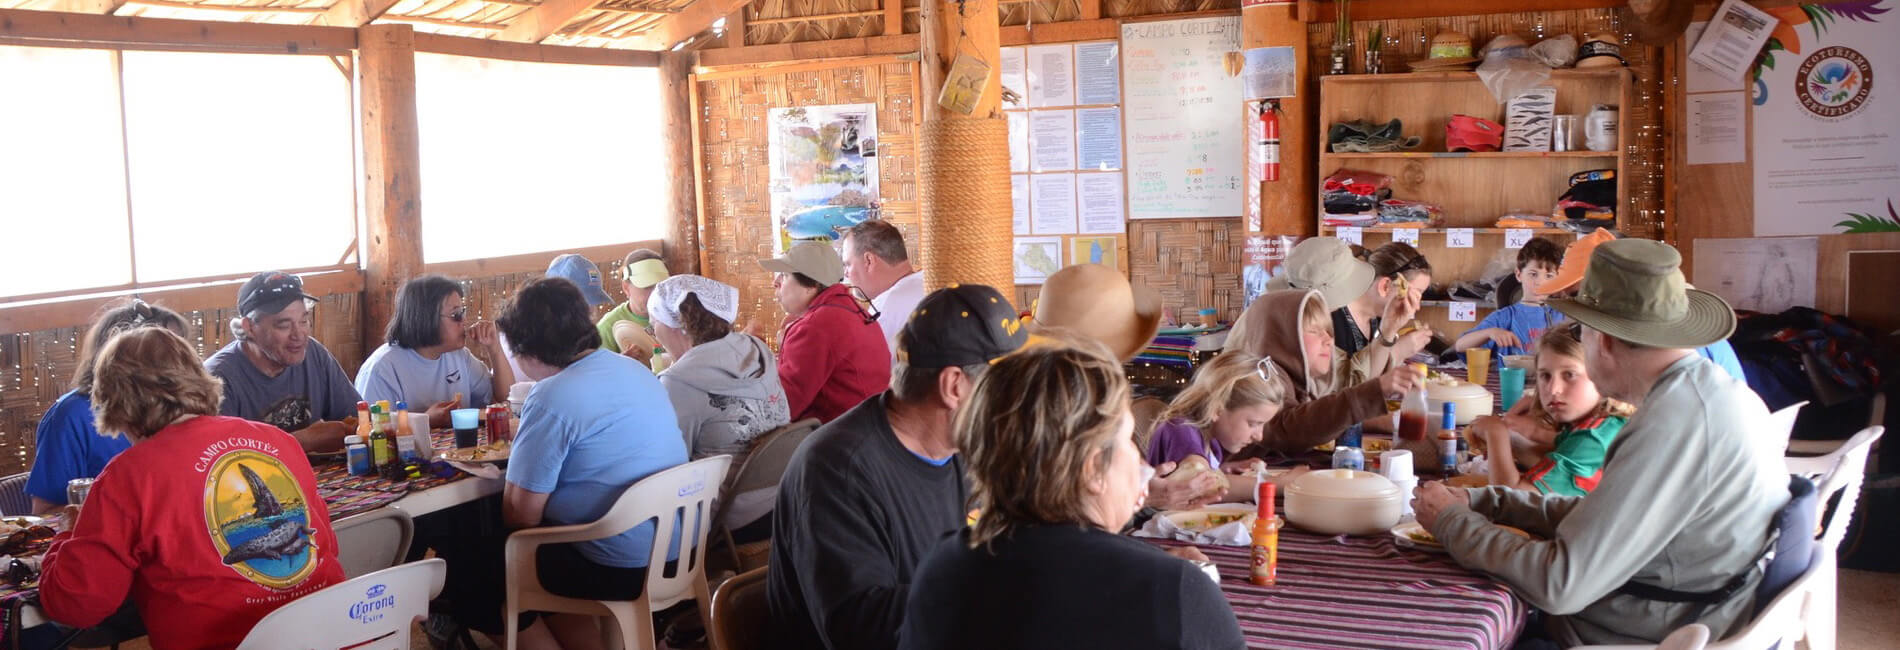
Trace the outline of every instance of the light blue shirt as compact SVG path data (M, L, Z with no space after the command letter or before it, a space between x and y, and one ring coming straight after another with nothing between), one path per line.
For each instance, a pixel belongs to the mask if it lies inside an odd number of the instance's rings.
M1510 330L1518 338L1520 346L1502 346L1488 340L1481 346L1493 350L1493 366L1501 365L1501 357L1507 355L1535 354L1536 342L1549 329L1565 321L1563 314L1546 305L1520 302L1491 313L1471 331L1494 328Z
M531 492L550 495L542 518L545 525L592 523L606 513L629 486L650 475L688 462L687 450L667 393L654 375L636 360L598 349L553 376L536 383L528 395L510 457L506 481ZM646 522L618 536L578 544L583 556L605 566L631 568L648 566L655 526Z
M459 393L463 395L462 408L480 408L494 400L490 370L466 349L459 349L448 352L433 360L424 357L413 349L386 344L375 350L360 368L355 381L355 388L365 401L373 403L380 400L407 402L412 411L420 412Z
M1715 343L1697 350L1699 355L1723 368L1730 376L1739 381L1747 383L1747 377L1731 344L1725 340L1720 340Z

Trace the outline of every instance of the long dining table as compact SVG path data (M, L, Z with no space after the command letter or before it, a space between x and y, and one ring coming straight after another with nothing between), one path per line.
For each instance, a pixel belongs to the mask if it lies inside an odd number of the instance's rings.
M324 501L332 522L385 507L403 510L417 517L499 494L502 490L504 479L477 476L458 469L447 471L440 475L426 473L419 478L392 480L374 476L351 476L340 458L313 458L318 494ZM32 581L19 585L0 585L0 618L12 613L14 601L37 595L37 577ZM28 602L18 609L20 630L48 623L43 613L35 604ZM453 434L447 430L432 432L431 441L438 454L453 448ZM0 647L12 647L12 639L0 639L5 644ZM0 636L4 635L7 626L0 624Z
M1401 547L1391 535L1357 536L1327 536L1287 528L1280 533L1276 584L1267 587L1250 583L1250 547L1195 544L1218 567L1221 588L1234 611L1249 649L1411 648L1492 650L1511 647L1525 626L1529 608L1507 585L1460 567L1445 553ZM1182 541L1142 539L1163 548L1191 545Z

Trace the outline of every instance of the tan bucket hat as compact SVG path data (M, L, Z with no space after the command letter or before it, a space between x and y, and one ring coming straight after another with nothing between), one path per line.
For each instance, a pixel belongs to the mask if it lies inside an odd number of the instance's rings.
M1144 285L1133 285L1118 269L1098 264L1080 264L1063 268L1045 280L1033 311L1033 321L1037 328L1062 328L1105 344L1124 362L1133 359L1154 340L1163 311L1160 295Z
M815 241L801 241L794 244L780 257L760 261L759 266L770 272L802 274L826 287L842 282L844 276L841 256L830 245Z
M1731 307L1721 298L1711 293L1689 288L1680 270L1681 258L1678 250L1660 242L1641 239L1622 239L1597 246L1575 299L1551 300L1550 306L1584 325L1622 340L1662 348L1697 349L1727 338L1736 328L1737 318Z
M1269 280L1268 290L1302 289L1320 291L1330 311L1341 308L1360 296L1372 285L1378 274L1373 266L1354 257L1349 244L1335 237L1313 237L1300 242L1289 252L1285 265L1286 272Z

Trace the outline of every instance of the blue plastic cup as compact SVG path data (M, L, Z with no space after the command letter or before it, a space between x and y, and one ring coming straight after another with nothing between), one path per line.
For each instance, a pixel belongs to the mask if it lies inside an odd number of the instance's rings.
M461 448L475 447L478 443L477 437L479 426L481 410L473 408L457 409L450 412L456 447Z
M1525 372L1523 368L1506 367L1499 370L1500 394L1502 408L1506 411L1510 410L1518 400L1522 398L1525 386Z

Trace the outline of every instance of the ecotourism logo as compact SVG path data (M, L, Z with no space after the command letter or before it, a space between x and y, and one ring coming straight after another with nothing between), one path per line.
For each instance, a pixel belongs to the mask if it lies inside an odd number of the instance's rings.
M270 589L285 589L302 583L316 568L318 559L304 495L293 473L272 454L243 446L256 443L240 440L234 445L221 440L206 450L207 457L226 447L238 450L225 452L209 463L204 492L204 512L209 535L222 562L252 582Z
M1854 113L1863 107L1870 95L1873 82L1873 71L1866 57L1856 50L1842 46L1831 46L1820 49L1803 61L1795 76L1797 96L1803 108L1817 116L1824 118L1840 118Z

